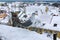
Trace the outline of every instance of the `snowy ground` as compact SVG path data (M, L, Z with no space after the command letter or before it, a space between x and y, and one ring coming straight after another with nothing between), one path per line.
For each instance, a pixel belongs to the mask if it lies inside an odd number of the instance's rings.
M16 28L10 26L2 25L0 25L0 37L1 35L3 39L6 40L52 40L52 38L51 37L47 37L45 33L43 34L39 34L33 31L30 31L26 29L18 28L14 27Z
M47 35L48 33L39 34L33 31L30 31L26 29L19 28L8 26L4 25L0 25L0 38L1 36L3 40L53 40L52 34L50 37L47 37ZM60 40L58 37L57 40Z

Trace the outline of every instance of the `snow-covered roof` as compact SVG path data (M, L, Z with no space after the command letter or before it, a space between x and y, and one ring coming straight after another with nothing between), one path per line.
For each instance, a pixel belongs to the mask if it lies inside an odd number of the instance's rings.
M60 25L58 25L55 27L54 28L54 24L46 24L45 26L39 27L47 30L50 30L60 32Z
M53 18L51 22L51 24L55 24L60 25L60 16L53 16Z

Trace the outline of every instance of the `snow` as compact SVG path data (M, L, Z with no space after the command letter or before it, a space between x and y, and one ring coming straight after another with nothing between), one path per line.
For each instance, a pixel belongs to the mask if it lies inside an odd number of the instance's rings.
M46 21L44 26L43 27L40 23L40 25L38 24L37 26L33 26L33 27L40 28L48 30L53 30L58 32L59 31L60 33L60 21L59 23L60 19L59 21L60 17L60 16L54 16L51 23L47 23L49 22L48 19L46 24ZM57 24L57 26L55 27L52 25ZM43 23L42 22L42 24L43 24Z
M26 29L19 28L8 26L4 25L0 25L0 37L1 35L4 40L6 39L7 40L52 40L52 39L45 36L44 35L46 34L39 34L33 31L30 31Z
M59 16L59 8L56 7L53 7L53 6L48 6L46 5L45 7L44 5L41 4L40 6L37 6L37 5L27 6L25 10L26 10L26 13L25 13L26 15L29 15L27 16L28 18L23 18L23 16L25 14L21 15L22 17L19 18L20 20L26 20L29 19L29 17L33 17L31 19L32 22L34 23L31 25L32 27L37 27L37 28L44 28L44 29L49 29L49 30L60 31L59 25L60 25L60 22L59 22L60 20L59 19L60 19L60 16ZM32 16L33 13L35 13L35 11L39 11L36 14L38 14L38 15ZM54 23L57 23L58 25L57 27L52 26L54 25ZM45 12L47 6L48 7L48 12ZM56 15L58 15L58 16L55 16L53 17L53 15L51 15L52 13ZM45 26L42 26L43 23L45 23ZM53 18L52 17L53 17ZM52 19L52 20L51 20Z
M7 24L9 21L11 17L11 15L9 15L9 12L5 18L1 18L0 21L0 23L5 24Z
M56 27L52 26L55 24L51 24L47 23L43 26L38 24L37 26L32 26L34 27L42 29L50 30L53 31L60 32L60 25L58 23Z
M60 40L58 37L57 40Z
M42 14L40 17L40 21L43 23L50 23L50 21L52 17L51 15L46 14Z
M60 26L59 25L56 27L55 27L51 24L46 24L46 25L39 28L43 28L48 30L52 30L53 32L53 30L59 32L60 32Z
M31 26L33 27L37 27L47 29L58 31L60 31L59 24L60 26L60 24L59 20L60 22L59 18L60 20L59 12L59 8L51 6L49 6L41 4L40 6L34 5L30 6L26 6L25 8L25 12L27 13L23 13L24 9L20 8L21 10L19 11L21 11L18 15L19 19L25 22L26 21L31 17L32 17L31 20L33 23ZM36 14L38 15L32 16L33 12L34 13L36 12L34 11L38 11ZM57 23L59 25L56 27L52 26L55 24L53 23ZM44 11L46 10L46 7L48 7L48 12ZM59 16L54 16L54 18L52 14L51 16L52 13L56 15L57 15ZM27 18L22 17L25 15L27 15ZM45 23L45 26L42 26L43 23ZM13 6L15 5L13 2ZM13 11L16 9L14 8L13 8L14 10ZM17 10L19 10L18 8ZM53 17L53 19L51 18ZM52 20L51 21L51 19L52 19ZM51 27L51 28L50 29L50 27Z
M48 33L39 34L33 31L30 31L26 29L19 28L10 26L5 25L1 25L0 23L1 28L0 26L0 38L1 36L3 40L53 40L52 33L50 37L47 37ZM57 40L60 40L58 37Z
M7 17L9 16L5 17L5 19L0 20L0 23L3 23L4 24L9 22L9 17Z
M26 14L31 14L35 12L36 11L40 10L41 9L37 6L27 6L26 9Z
M46 4L46 6L42 4L40 6L34 5L26 6L25 8L25 12L27 13L23 13L24 11L24 9L22 8L18 8L18 7L20 3L13 3L8 5L10 9L9 11L17 12L15 11L21 11L18 15L19 19L23 21L26 21L30 19L33 23L30 27L34 27L48 30L52 30L55 31L60 32L60 21L59 8L51 6L47 6ZM44 33L43 34L39 34L33 31L29 31L29 30L15 27L5 25L1 25L0 23L0 37L1 35L4 40L6 39L7 40L50 40L54 39L46 36L48 35ZM5 19L1 19L0 22L3 23L7 23L10 17L11 16L9 12L6 14L8 15ZM4 10L3 9L6 10L8 11L8 8L6 6L5 9L4 9L4 5L1 9L1 5L0 8L0 9ZM46 10L46 7L48 7L48 12L44 11ZM57 25L57 27L52 26L56 23ZM27 18L22 17L25 15L27 15ZM53 16L52 14L59 15L57 16ZM36 15L31 15L34 13L38 14ZM58 37L57 40L60 40ZM43 27L44 22L45 24ZM38 11L37 13L35 12ZM17 6L17 4L18 4L18 5ZM16 6L16 7L15 8L15 6ZM14 10L12 10L12 9L13 9ZM51 19L52 19L52 20L51 21Z
M55 24L60 25L60 16L54 16L51 23L52 24L57 23Z
M0 6L0 10L5 10L7 15L5 18L0 18L0 23L7 24L8 23L10 18L11 18L11 14L8 7L6 6Z

